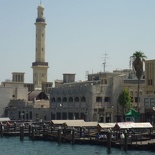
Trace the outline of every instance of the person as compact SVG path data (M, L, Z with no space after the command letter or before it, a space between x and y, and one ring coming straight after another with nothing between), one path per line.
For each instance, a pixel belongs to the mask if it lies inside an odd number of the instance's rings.
M11 126L10 122L7 122L6 124L7 128L7 132L11 131L10 130L10 126Z
M10 127L11 125L9 121L6 123L7 127Z

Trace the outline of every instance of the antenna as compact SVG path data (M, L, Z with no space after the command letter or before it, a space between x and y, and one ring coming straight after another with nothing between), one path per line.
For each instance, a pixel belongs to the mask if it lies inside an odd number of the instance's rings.
M105 51L104 57L101 57L105 59L104 60L102 64L103 66L103 72L105 72L106 64L107 63L106 60L108 57L107 58L108 55Z
M89 71L87 71L86 70L85 75L86 80L88 80L88 77Z
M42 4L42 0L40 0L40 6Z

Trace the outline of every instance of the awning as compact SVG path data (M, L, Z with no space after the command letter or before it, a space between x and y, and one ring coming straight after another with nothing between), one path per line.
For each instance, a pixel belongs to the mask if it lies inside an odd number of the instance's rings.
M148 122L145 122L141 123L135 123L131 125L133 129L134 128L152 128L154 126L150 125L152 124Z
M117 124L115 123L100 123L97 125L103 129L114 128L114 126Z
M8 117L4 118L0 118L0 122L5 122L10 121L10 118Z
M135 109L131 109L128 113L125 114L125 116L135 117L139 118L140 117L140 113L138 113Z
M81 119L79 120L51 120L51 123L54 125L62 125L67 122L71 123L78 122L83 122L85 121Z
M97 127L98 123L99 122L79 122L73 121L75 122L65 122L64 125L68 127Z

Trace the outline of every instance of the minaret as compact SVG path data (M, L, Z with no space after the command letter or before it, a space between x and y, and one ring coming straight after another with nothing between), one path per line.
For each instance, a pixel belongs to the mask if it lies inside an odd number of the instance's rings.
M36 25L36 45L35 58L35 62L32 63L33 75L33 83L36 89L37 88L42 88L42 82L47 82L47 76L48 62L45 62L45 27L46 25L44 15L44 7L40 4L37 9L38 9L38 14L35 25Z

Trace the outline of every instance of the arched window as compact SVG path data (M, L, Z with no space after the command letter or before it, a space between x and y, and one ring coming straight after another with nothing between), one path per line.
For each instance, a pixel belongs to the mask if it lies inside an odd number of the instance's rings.
M75 97L75 102L79 102L79 97Z
M81 100L81 102L86 102L86 101L85 97L82 97Z
M131 91L130 94L131 97L133 97L133 91Z
M69 97L69 102L73 102L73 98L71 97Z
M104 100L104 102L110 102L110 97L105 97Z
M61 102L61 98L59 96L57 99L57 102Z
M96 97L96 102L102 102L102 97Z
M51 100L51 102L55 102L55 98L53 97Z
M65 96L63 99L63 102L67 102L67 98Z

